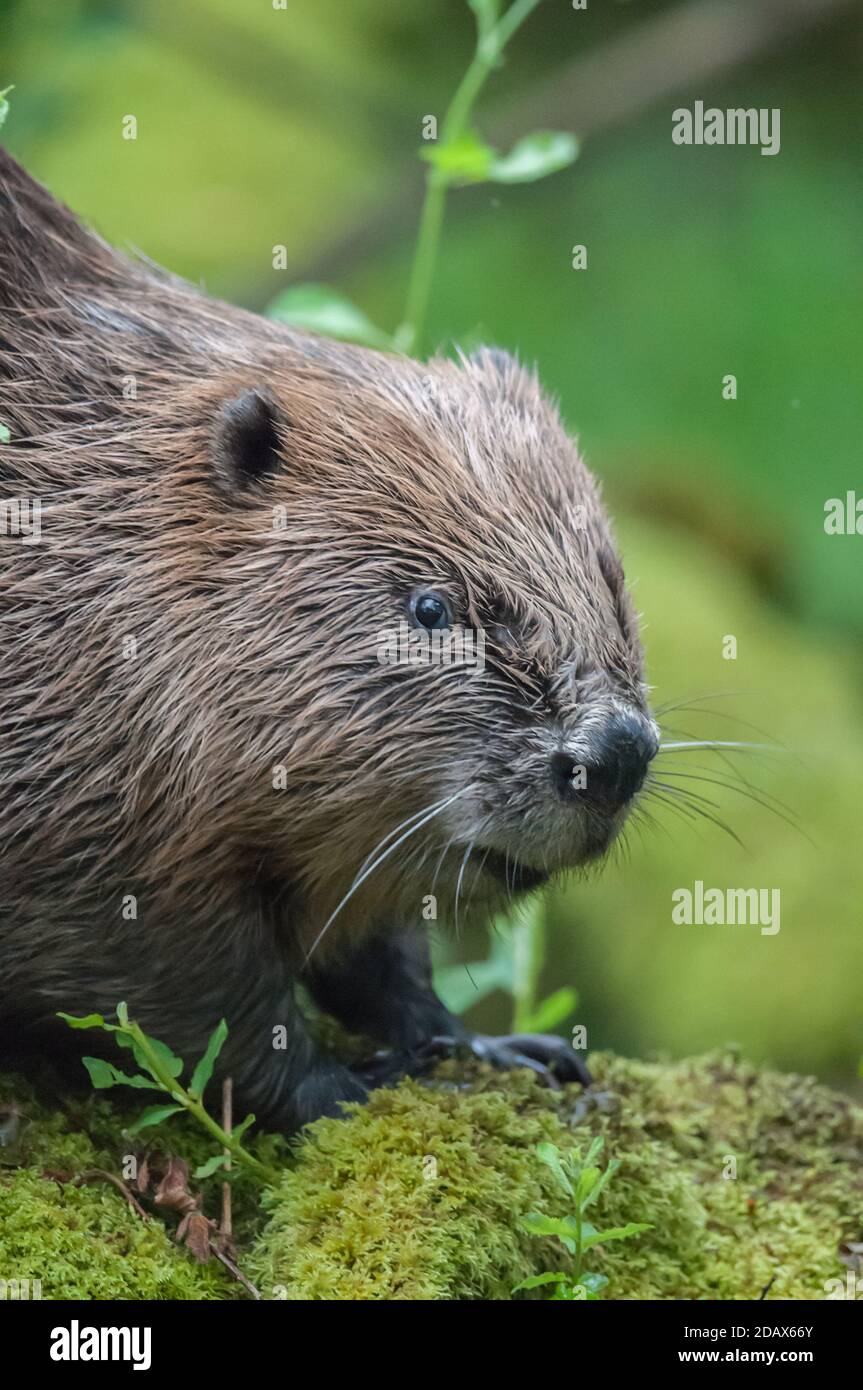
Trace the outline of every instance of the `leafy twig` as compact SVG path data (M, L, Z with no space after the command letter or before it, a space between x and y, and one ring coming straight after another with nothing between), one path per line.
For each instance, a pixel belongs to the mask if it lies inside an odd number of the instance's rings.
M475 103L491 72L500 65L507 44L541 0L516 0L502 17L498 18L498 0L468 0L476 15L477 33L474 56L453 96L442 121L440 142L422 153L431 165L426 177L426 190L410 277L404 318L394 337L394 347L409 354L420 351L435 265L437 261L447 191L452 184L459 182L506 181L504 161L498 161L493 150L470 132L468 123ZM568 163L575 158L576 148L572 140L570 155L563 162ZM552 169L538 169L531 177L541 177Z
M502 156L469 128L473 108L491 72L501 65L506 47L541 0L515 0L501 16L499 0L467 0L475 14L477 33L474 53L441 121L440 138L424 146L419 155L427 163L426 186L402 322L392 336L372 323L364 313L340 295L323 285L297 285L280 294L267 311L272 317L336 337L411 354L421 353L432 283L439 252L447 192L451 186L484 182L513 183L534 181L571 164L578 154L578 143L570 133L539 131L520 139L509 153Z
M128 1134L136 1134L146 1127L157 1124L182 1111L189 1113L217 1140L222 1151L208 1160L196 1170L195 1177L204 1178L225 1167L230 1159L251 1169L259 1178L272 1185L280 1180L280 1173L262 1163L242 1145L242 1137L254 1121L254 1115L247 1116L240 1125L229 1133L212 1118L203 1105L203 1094L228 1033L226 1022L222 1019L212 1034L204 1054L195 1067L188 1089L179 1080L184 1064L165 1044L148 1036L135 1021L129 1018L126 1004L117 1005L118 1024L107 1023L102 1015L94 1014L79 1018L63 1013L59 1014L71 1027L81 1029L97 1028L115 1035L118 1046L131 1051L142 1072L129 1075L120 1071L111 1063L99 1058L86 1057L82 1059L96 1089L107 1089L117 1085L160 1091L170 1097L170 1103L147 1107L128 1129Z
M574 1013L578 1000L576 990L568 986L559 989L543 999L537 995L545 954L546 932L545 905L537 898L520 911L518 920L511 922L502 917L496 922L489 955L485 960L463 965L438 966L435 971L435 987L452 1013L460 1014L498 989L510 993L513 1003L512 1031L516 1033L553 1032Z
M584 1217L587 1209L594 1204L619 1167L619 1160L611 1160L603 1172L595 1163L603 1147L603 1138L595 1137L582 1161L579 1149L572 1149L564 1156L554 1144L542 1143L537 1146L537 1155L553 1174L559 1186L572 1202L573 1213L563 1218L553 1218L534 1212L521 1221L522 1229L533 1235L555 1237L573 1258L572 1272L555 1271L529 1277L514 1287L513 1292L554 1285L553 1300L595 1300L608 1282L606 1275L584 1271L584 1258L588 1250L607 1241L628 1239L652 1228L648 1223L630 1223L621 1227L599 1230Z

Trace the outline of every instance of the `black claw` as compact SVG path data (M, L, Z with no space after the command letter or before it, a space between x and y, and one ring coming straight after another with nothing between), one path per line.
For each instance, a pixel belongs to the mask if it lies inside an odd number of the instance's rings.
M549 1089L561 1090L561 1084L551 1067L542 1062L513 1050L510 1055L512 1059L512 1065L529 1068L538 1075Z
M584 1086L592 1085L592 1078L582 1058L564 1039L554 1035L527 1034L506 1036L499 1038L480 1038L475 1041L487 1046L486 1057L497 1065L514 1065L512 1060L517 1053L519 1057L518 1065L525 1065L524 1058L530 1059L528 1065L539 1063L545 1071L554 1075L555 1081L578 1081Z
M585 1088L592 1086L592 1078L581 1056L562 1038L552 1035L531 1034L496 1037L485 1035L469 1035L463 1038L448 1034L434 1036L412 1051L396 1050L380 1050L360 1068L359 1073L363 1083L370 1088L396 1084L405 1075L423 1076L440 1060L461 1055L474 1057L502 1070L521 1068L531 1069L550 1089L561 1089L561 1084L577 1081Z

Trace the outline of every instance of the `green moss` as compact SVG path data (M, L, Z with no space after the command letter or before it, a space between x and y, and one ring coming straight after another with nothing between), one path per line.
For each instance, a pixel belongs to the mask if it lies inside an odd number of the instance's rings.
M804 1079L757 1071L728 1056L674 1064L645 1064L603 1056L592 1059L601 1094L588 1106L577 1091L560 1095L543 1090L528 1073L505 1078L478 1074L470 1090L435 1090L410 1082L378 1094L348 1122L320 1121L300 1148L298 1168L268 1200L272 1215L248 1263L265 1297L363 1299L505 1298L519 1279L563 1260L553 1245L521 1234L517 1218L534 1208L563 1216L560 1196L532 1151L541 1138L565 1147L600 1132L622 1166L603 1197L597 1220L601 1226L646 1220L654 1229L637 1239L601 1250L592 1263L610 1278L607 1296L621 1298L753 1298L771 1282L770 1297L822 1298L824 1280L845 1274L838 1253L841 1239L863 1235L863 1119L850 1102Z
M826 1280L846 1275L838 1252L842 1241L863 1239L863 1113L847 1099L807 1079L762 1071L725 1054L676 1063L641 1063L598 1054L591 1061L598 1085L587 1099L578 1088L551 1093L526 1072L504 1075L446 1064L431 1085L411 1081L378 1093L346 1121L322 1120L305 1132L279 1189L263 1195L248 1181L237 1189L239 1264L267 1298L364 1300L507 1298L514 1283L544 1268L563 1267L566 1258L553 1244L522 1233L518 1218L533 1209L563 1216L562 1197L534 1150L542 1139L566 1148L601 1132L620 1169L600 1200L597 1225L647 1221L653 1229L636 1239L592 1252L591 1266L609 1276L608 1298L753 1298L820 1299ZM28 1117L16 1153L1 1149L0 1210L0 1279L41 1279L43 1297L185 1299L238 1297L242 1291L219 1266L197 1266L158 1219L144 1224L110 1184L74 1185L73 1178L94 1167L119 1172L126 1115L98 1096L60 1110L40 1105L22 1083L0 1083L0 1103L13 1097ZM154 1135L155 1144L197 1163L210 1142L185 1123L173 1123ZM266 1136L256 1141L271 1162L286 1158L282 1142ZM204 1185L208 1214L217 1211L218 1181Z
M537 1251L517 1228L514 1215L541 1200L550 1187L548 1176L532 1156L536 1142L557 1137L560 1124L549 1094L538 1089L526 1073L507 1076L507 1090L478 1088L468 1091L424 1087L411 1081L378 1093L347 1122L319 1121L300 1148L298 1167L267 1200L272 1217L249 1262L264 1297L364 1299L432 1299L459 1296L506 1297L513 1281L532 1272Z
M652 1221L654 1230L624 1247L610 1245L596 1265L610 1277L610 1296L629 1298L757 1298L768 1285L770 1298L807 1299L824 1297L824 1281L846 1273L838 1255L841 1241L863 1235L863 1113L848 1100L807 1079L755 1069L728 1055L669 1065L638 1063L603 1057L596 1070L620 1103L612 1115L590 1126L604 1130L610 1151L621 1160L621 1169L608 1189L601 1220L615 1226L624 1220Z
M175 1222L155 1218L144 1222L112 1184L98 1178L79 1186L75 1179L96 1169L119 1174L124 1156L142 1146L123 1137L123 1129L134 1110L114 1106L96 1095L58 1107L37 1098L36 1090L18 1078L0 1078L0 1109L11 1104L21 1115L20 1138L8 1149L0 1148L0 1280L40 1280L42 1298L189 1300L237 1297L241 1291L219 1263L201 1266L172 1239ZM173 1130L166 1126L147 1132L149 1148L184 1156L192 1168L212 1151L212 1142L189 1124L179 1121ZM257 1188L244 1179L237 1184L234 1208L237 1229L249 1239L260 1217ZM215 1180L205 1185L208 1215L218 1212L218 1185ZM281 1142L262 1137L258 1147L277 1148Z
M4 1280L40 1280L43 1299L140 1300L192 1300L224 1297L226 1281L215 1266L200 1267L174 1245L164 1226L156 1220L144 1223L112 1189L55 1182L30 1169L0 1177L0 1271Z

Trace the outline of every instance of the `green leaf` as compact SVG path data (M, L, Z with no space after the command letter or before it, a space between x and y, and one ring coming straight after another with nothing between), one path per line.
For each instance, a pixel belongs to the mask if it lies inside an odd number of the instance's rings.
M449 1011L456 1014L461 1014L499 989L508 990L509 972L502 971L499 963L489 960L442 967L435 972L435 989Z
M101 1028L111 1027L106 1025L104 1017L99 1014L93 1013L86 1016L79 1017L73 1016L60 1012L57 1016L66 1021L69 1026L76 1029Z
M190 1094L198 1099L202 1097L207 1084L211 1078L216 1060L228 1035L228 1029L226 1021L222 1018L210 1038L205 1052L195 1068L189 1088Z
M552 1032L574 1013L578 1000L578 996L575 990L569 987L563 987L553 993L538 1005L535 1011L520 1021L519 1031L530 1033L545 1033Z
M569 1177L562 1166L560 1152L555 1144L545 1142L537 1145L537 1156L553 1173L562 1189L571 1197L575 1194Z
M177 1078L182 1072L184 1064L182 1059L176 1056L167 1045L147 1035L143 1035L149 1047L155 1054L165 1071L172 1077ZM133 1033L120 1028L117 1032L116 1041L120 1047L131 1050L139 1066L152 1074L151 1065L146 1053Z
M183 1110L184 1106L173 1104L147 1107L135 1121L127 1127L126 1132L130 1136L138 1133L144 1128L158 1124L170 1116Z
M154 1080L139 1074L127 1074L116 1068L112 1067L116 1083L126 1085L136 1089L145 1089L162 1090L163 1088Z
M496 161L496 152L472 132L465 132L456 139L437 144L429 144L420 149L420 156L446 177L447 181L465 184L481 182L492 177L491 171Z
M580 1276L579 1283L583 1285L588 1291L588 1297L594 1296L602 1289L608 1285L608 1276L596 1273L585 1273Z
M590 1234L583 1237L583 1248L587 1249L592 1246L612 1240L619 1240L626 1239L652 1229L651 1224L639 1223L630 1223L625 1226L601 1231L591 1230ZM582 1229L586 1230L586 1226Z
M292 287L281 294L268 306L266 312L268 317L327 336L385 350L391 347L390 337L370 321L361 309L327 286L319 284L304 284Z
M127 1027L129 1026L128 1009L125 1002L119 1002L116 1008L116 1013L119 1021L122 1026Z
M435 990L450 1012L460 1015L498 989L511 993L513 986L513 944L510 934L501 930L493 936L488 958L483 961L447 966L436 966L434 973Z
M0 443L7 444L11 442L11 432L8 426L4 423L0 421Z
M495 157L486 176L493 181L503 183L516 183L536 181L562 169L573 163L579 152L578 142L571 134L563 132L540 131L519 140L506 156Z
M582 1203L582 1210L586 1209L590 1205L597 1200L603 1189L619 1167L619 1160L611 1160L595 1185Z
M115 1070L110 1064L100 1059L84 1056L82 1060L89 1074L93 1086L97 1089L107 1089L116 1084Z
M13 86L10 86L0 92L0 127L2 127L8 115L10 104L7 99L8 93L13 90Z
M593 1165L604 1147L604 1140L602 1136L597 1136L592 1141L588 1149L584 1162L585 1165ZM615 1160L609 1166L609 1169L616 1165Z
M585 1167L580 1173L575 1195L577 1204L582 1207L588 1204L590 1195L600 1179L600 1170L595 1167Z
M167 1045L155 1039L147 1037L148 1045L156 1054L160 1062L171 1077L179 1078L183 1070L184 1064L183 1060L174 1054Z
M90 1075L92 1083L96 1089L106 1089L115 1085L126 1085L138 1089L151 1089L158 1090L162 1089L156 1082L140 1075L128 1075L120 1071L110 1063L100 1059L84 1056L82 1060Z
M564 1273L552 1273L549 1272L529 1277L514 1286L511 1292L536 1288L544 1285L566 1283L571 1277Z
M224 1166L229 1160L227 1156L223 1154L217 1154L207 1160L194 1171L194 1178L202 1179L210 1176Z
M555 1237L561 1241L569 1253L575 1253L577 1246L577 1228L574 1218L569 1217L561 1219L548 1217L539 1213L532 1213L522 1219L520 1223L522 1229L531 1234Z
M239 1141L250 1127L255 1123L255 1114L248 1114L239 1126L235 1126L232 1132L232 1137L235 1141Z

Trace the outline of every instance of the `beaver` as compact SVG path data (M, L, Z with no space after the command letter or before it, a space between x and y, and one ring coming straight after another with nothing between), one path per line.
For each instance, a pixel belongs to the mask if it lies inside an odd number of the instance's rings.
M145 1029L188 1058L199 1054L221 1016L230 1026L221 1066L259 1121L289 1131L358 1098L456 1039L495 1063L585 1079L579 1057L562 1038L471 1039L433 992L427 951L426 904L436 900L438 925L484 918L559 873L603 856L621 827L657 748L635 615L597 485L533 373L496 348L421 362L319 337L217 301L147 262L116 253L4 153L0 159L0 396L2 496L37 514L39 527L0 538L0 1010L6 1062L33 1051L54 1061L69 1034L56 1012L108 1012L122 999ZM456 631L482 634L482 662L381 660L382 633ZM369 1067L346 1065L316 1043L307 1002L382 1045Z

